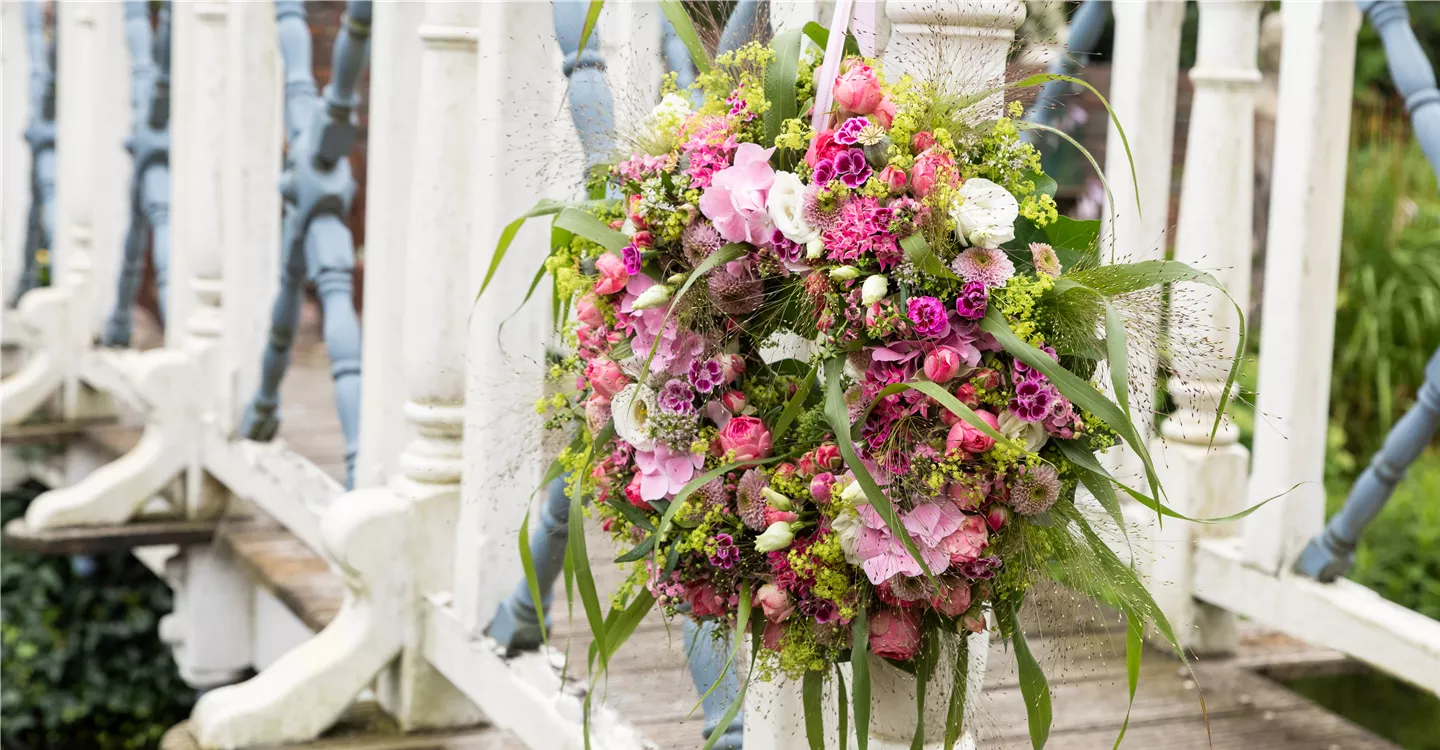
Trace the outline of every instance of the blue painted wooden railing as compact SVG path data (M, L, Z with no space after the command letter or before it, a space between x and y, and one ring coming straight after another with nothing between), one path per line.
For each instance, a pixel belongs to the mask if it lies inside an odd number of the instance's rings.
M564 72L569 77L568 100L588 166L603 162L615 148L613 100L604 76L605 63L600 52L598 33L592 35L583 51L578 46L588 5L576 2L556 2L553 6L557 38L565 57ZM687 618L682 631L688 666L698 693L704 695L718 680L720 684L704 698L701 705L705 718L703 735L708 738L739 691L736 671L725 669L727 650L714 622L699 626ZM549 612L555 580L562 571L569 519L569 505L563 477L549 484L546 500L529 542L545 612ZM500 606L486 632L511 653L537 648L541 641L539 618L526 582L521 580ZM733 49L746 42L756 30L759 2L741 0L728 21L719 51ZM694 81L695 72L687 53L667 21L662 48L666 62L682 87ZM737 716L713 746L721 750L737 750L743 745L743 715Z
M260 388L246 410L240 434L253 440L271 440L279 427L279 387L289 363L299 319L304 282L314 282L323 314L323 337L331 363L336 406L345 440L346 487L351 486L357 445L361 383L361 332L353 301L354 241L345 221L356 189L347 155L357 136L358 78L368 59L371 2L353 1L347 4L346 21L334 47L331 81L320 98L312 73L311 39L302 2L275 2L280 46L285 63L287 154L281 189L286 209L282 231L282 272L264 359Z
M23 257L23 269L12 299L14 303L28 290L49 284L48 269L54 267L53 243L55 223L55 134L55 42L47 42L45 17L41 3L31 0L23 2L23 15L30 72L30 114L24 136L31 150L31 197ZM42 263L42 250L50 254L48 262Z
M159 6L157 30L152 33L150 4L144 0L128 0L125 4L125 31L132 62L132 102L134 113L132 132L126 144L133 158L133 172L131 188L131 214L118 281L116 302L101 338L106 346L129 346L133 328L132 309L143 273L147 236L152 246L152 257L162 324L164 319L168 280L170 236L169 227L169 49L170 9L168 3Z
M1440 427L1440 349L1427 364L1424 382L1411 409L1394 425L1380 449L1354 484L1341 511L1330 519L1322 533L1310 541L1296 562L1296 572L1328 582L1346 574L1353 565L1355 548L1366 527L1382 510L1409 467L1425 449ZM1393 81L1405 100L1415 134L1433 168L1440 173L1440 93L1432 64L1420 46L1411 27L1405 3L1394 0L1370 0L1356 3L1382 38Z

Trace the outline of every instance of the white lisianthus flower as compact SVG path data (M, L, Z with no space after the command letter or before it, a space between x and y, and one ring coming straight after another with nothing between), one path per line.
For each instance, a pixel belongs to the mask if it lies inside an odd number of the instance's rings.
M759 552L768 552L786 548L793 542L794 536L790 523L786 522L777 522L769 525L766 529L755 541L755 549Z
M1041 422L1025 422L1007 408L998 415L998 431L1008 439L1020 439L1024 441L1028 451L1032 453L1038 452L1048 441L1049 436Z
M778 492L767 486L762 489L762 494L767 500L769 505L780 511L787 511L793 508L791 501L788 497Z
M850 483L841 491L840 495L841 499L853 505L863 504L867 504L868 500L860 483L856 480Z
M654 108L649 116L650 121L656 128L668 131L677 131L692 111L691 103L688 98L672 92L666 94Z
M883 299L888 294L888 280L886 276L879 274L868 276L862 286L862 304L869 306Z
M1019 214L1019 207L1015 197L997 183L981 178L971 178L964 183L958 192L950 214L957 224L957 233L962 241L970 245L992 248L1014 239L1014 224Z
M829 270L829 275L832 279L840 281L855 279L859 276L859 270L852 266L839 266Z
M823 239L817 236L806 244L806 258L812 260L820 258L825 250Z
M805 187L798 176L787 172L776 172L768 195L766 208L775 226L788 239L799 244L807 244L819 237L820 233L805 221L803 213Z
M616 434L623 440L631 445L637 450L647 451L654 449L654 441L648 428L648 415L656 409L656 392L649 387L638 383L633 383L616 393L611 402L612 418Z
M641 310L660 306L669 300L673 294L673 290L668 285L656 284L647 289L638 296L632 304L632 310Z
M855 553L855 541L859 530L863 525L858 513L846 510L837 514L831 521L832 532L836 534L838 543L841 548L847 562L852 565L859 565L862 561Z

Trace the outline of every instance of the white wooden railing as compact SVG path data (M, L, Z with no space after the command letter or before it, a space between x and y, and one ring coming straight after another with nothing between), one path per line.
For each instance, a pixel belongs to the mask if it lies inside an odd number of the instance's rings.
M196 707L191 728L206 746L237 747L314 738L368 685L406 729L464 725L486 718L536 748L582 748L581 686L563 682L544 651L507 658L482 634L497 605L521 574L514 541L538 472L540 432L528 408L538 394L549 306L541 293L513 317L534 269L511 263L477 306L473 295L499 229L541 195L571 197L580 171L558 175L532 149L576 139L567 121L537 134L538 113L559 113L564 85L548 6L530 3L377 3L374 11L361 429L355 489L349 492L282 443L254 443L234 436L245 400L255 389L278 263L282 88L270 5L236 2L176 3L173 22L172 253L166 346L147 353L93 346L123 242L127 83L119 5L60 3L59 270L54 287L30 292L12 314L29 351L24 368L3 381L3 425L12 427L52 403L63 420L106 400L144 415L146 435L131 453L36 500L26 518L32 528L122 523L179 478L178 510L191 519L258 506L339 569L350 593L332 624L274 661L276 633L304 634L267 621L284 617L232 563L203 544L177 552L163 570L179 594L166 631L186 679L208 691ZM1326 585L1290 574L1290 563L1323 522L1324 430L1357 11L1347 3L1286 2L1281 90L1262 335L1260 419L1252 461L1227 423L1211 446L1208 433L1224 378L1213 370L1169 385L1182 410L1163 422L1154 446L1172 505L1186 514L1223 515L1300 485L1236 526L1153 525L1149 511L1133 508L1158 599L1193 649L1218 652L1233 647L1233 616L1248 616L1440 692L1440 625L1344 580ZM1249 297L1255 62L1261 2L1202 2L1193 109L1175 255L1218 273L1242 305ZM1133 185L1114 131L1106 167L1117 197L1107 224L1120 259L1158 257L1165 245L1182 7L1170 2L1115 3L1116 39L1111 97L1134 151L1138 185ZM966 63L998 79L1021 6L1004 0L952 3L890 0L888 62L920 48L898 37L945 33ZM774 684L750 693L767 707L746 717L748 747L801 747L795 686ZM645 49L634 70L659 70L654 8L612 4L601 21L607 50ZM1224 297L1209 295L1193 308L1226 354L1239 344L1238 321ZM646 742L623 718L597 706L590 725L596 748L639 748ZM16 12L4 9L5 146L14 145L14 86ZM813 3L775 2L776 25L818 20ZM4 212L7 270L22 203L7 186ZM522 230L517 246L546 247L543 228ZM231 685L252 664L259 676Z

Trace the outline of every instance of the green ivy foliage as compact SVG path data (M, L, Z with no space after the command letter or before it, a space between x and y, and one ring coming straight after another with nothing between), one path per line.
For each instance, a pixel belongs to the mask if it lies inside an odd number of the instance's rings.
M158 618L171 610L171 591L139 562L124 552L95 557L87 576L77 573L90 565L73 565L70 558L27 555L0 549L0 698L0 745L7 750L40 750L82 748L133 750L156 747L165 730L187 717L195 696L180 679L170 653L158 638ZM0 497L0 518L6 521L19 516L40 488L32 485Z

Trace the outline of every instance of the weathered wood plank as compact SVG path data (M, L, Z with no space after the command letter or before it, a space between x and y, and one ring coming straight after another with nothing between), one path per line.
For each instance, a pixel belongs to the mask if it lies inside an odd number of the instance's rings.
M183 545L205 543L214 537L217 527L217 521L189 521L185 520L137 521L121 525L32 530L26 524L24 518L16 518L4 525L3 542L11 550L50 555L93 554L129 550L139 547L169 544Z
M282 602L308 627L317 632L327 626L338 611L345 596L345 588L340 578L322 558L296 537L274 522L264 519L245 522L228 522L222 525L217 536L219 543L233 552L255 581Z

